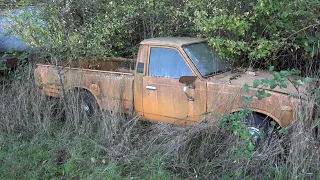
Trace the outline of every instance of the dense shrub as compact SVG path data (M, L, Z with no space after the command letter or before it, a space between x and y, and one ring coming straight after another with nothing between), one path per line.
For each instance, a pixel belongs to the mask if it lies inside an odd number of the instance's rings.
M306 65L311 65L306 62L312 59L318 59L320 35L318 31L320 27L319 20L320 14L319 10L320 2L311 0L297 1L285 0L279 1L275 0L223 1L218 0L209 5L209 10L200 8L196 12L195 25L202 36L208 38L211 44L216 47L222 56L239 65L247 65L263 67L273 65L280 69L297 67L302 68Z
M240 137L222 129L213 132L214 125L208 123L193 127L182 128L166 124L151 124L108 112L102 112L96 115L92 121L83 118L74 104L79 99L76 94L66 98L68 106L61 107L58 100L50 99L38 94L29 71L27 75L22 72L11 82L5 81L0 87L0 127L1 131L0 144L4 154L1 154L0 159L5 165L0 167L1 177L7 178L8 169L13 168L9 175L13 178L29 177L36 178L50 177L83 178L108 177L109 171L118 176L143 178L172 177L209 179L214 178L298 179L319 177L319 137L314 136L315 127L319 124L314 104L319 104L319 91L310 93L294 122L288 129L290 133L281 137L271 137L248 156L240 151L245 143ZM219 50L220 55L236 65L263 67L273 65L278 69L295 67L301 69L304 74L315 74L319 64L319 4L318 0L292 1L286 0L212 1L188 0L140 1L136 0L122 1L91 0L67 1L48 1L30 6L31 1L24 0L25 6L17 7L25 10L12 24L13 33L25 39L42 56L39 60L46 59L53 62L77 59L87 56L93 57L116 56L135 57L138 42L146 38L165 36L199 36L207 39L213 47ZM63 161L57 163L55 156L59 157L67 153ZM26 169L40 172L27 175ZM18 156L13 156L14 151Z
M73 59L86 56L118 56L135 57L138 43L143 39L162 36L198 36L208 39L211 45L217 49L221 56L238 66L247 66L266 67L272 64L279 69L295 67L305 71L312 64L318 64L319 56L320 32L319 34L320 2L316 0L293 1L287 0L280 1L274 0L227 1L219 0L213 2L204 0L154 1L150 0L142 1L133 0L127 1L112 1L108 0L88 1L83 0L75 1L58 1L35 4L36 13L27 10L22 17L17 19L16 28L16 34L23 37L40 51L48 56L63 59ZM27 1L26 5L31 3Z

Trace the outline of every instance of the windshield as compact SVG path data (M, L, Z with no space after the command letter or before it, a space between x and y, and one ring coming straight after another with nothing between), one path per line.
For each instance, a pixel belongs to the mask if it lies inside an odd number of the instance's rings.
M204 41L203 43L199 43L187 45L186 44L183 48L192 61L195 65L203 77L210 77L222 72L228 71L230 66L227 62L222 60L218 58L218 53L211 47L206 43Z

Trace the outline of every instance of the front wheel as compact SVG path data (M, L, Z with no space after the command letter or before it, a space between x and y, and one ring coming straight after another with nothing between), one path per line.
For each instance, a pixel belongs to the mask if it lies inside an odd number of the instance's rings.
M244 118L244 123L250 135L255 143L256 144L257 144L267 135L270 125L270 118L267 118L267 117L257 113L251 113Z

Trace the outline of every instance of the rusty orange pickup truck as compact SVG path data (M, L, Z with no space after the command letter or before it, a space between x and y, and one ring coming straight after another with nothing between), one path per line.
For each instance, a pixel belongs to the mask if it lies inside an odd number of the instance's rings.
M242 95L255 93L257 89L251 87L250 93L246 93L242 88L245 83L252 85L253 80L273 77L268 71L258 71L251 73L231 72L229 64L219 58L216 51L203 39L186 37L164 37L144 40L140 44L137 59L111 58L86 61L75 67L63 67L63 82L66 91L81 91L82 96L85 96L84 106L89 112L93 107L93 103L98 104L98 108L104 110L118 111L140 115L142 119L159 122L167 122L182 125L189 125L204 121L213 121L213 114L221 115L238 112L243 104ZM249 105L258 123L263 119L275 120L281 127L289 124L294 116L296 108L296 102L287 96L295 90L290 83L287 89L266 90L273 96L256 101ZM41 92L49 96L57 97L61 95L59 79L54 65L38 64L35 70L35 78Z

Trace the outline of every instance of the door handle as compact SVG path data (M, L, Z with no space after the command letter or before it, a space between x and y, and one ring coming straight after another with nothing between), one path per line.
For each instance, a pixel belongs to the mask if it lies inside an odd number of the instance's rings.
M158 89L154 86L146 86L146 89L151 90L155 90Z

